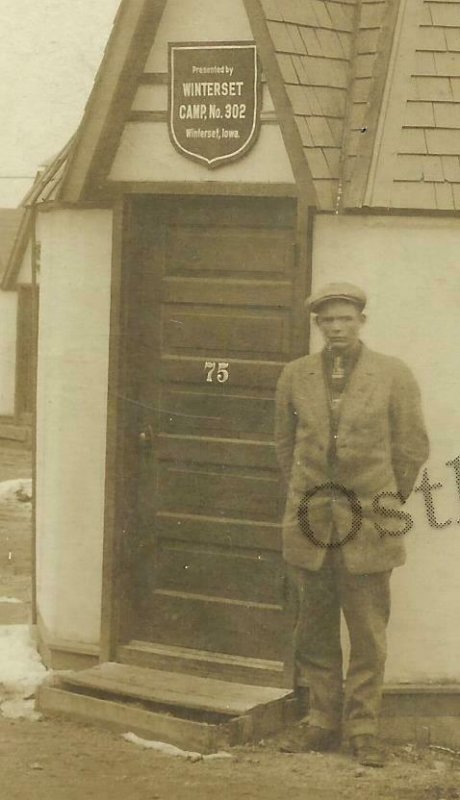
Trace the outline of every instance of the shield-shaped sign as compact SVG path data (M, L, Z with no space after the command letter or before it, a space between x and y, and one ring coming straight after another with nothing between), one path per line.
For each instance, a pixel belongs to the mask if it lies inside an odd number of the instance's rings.
M212 168L223 165L244 155L254 145L260 129L261 77L256 45L247 42L236 43L170 44L169 109L169 134L174 147L183 155Z

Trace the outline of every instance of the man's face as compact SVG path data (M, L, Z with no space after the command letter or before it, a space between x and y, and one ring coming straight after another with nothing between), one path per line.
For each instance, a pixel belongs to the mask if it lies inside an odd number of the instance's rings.
M316 321L325 341L326 345L338 350L345 350L353 346L358 342L361 328L365 321L365 317L353 303L347 301L337 300L332 300L322 304L318 310Z

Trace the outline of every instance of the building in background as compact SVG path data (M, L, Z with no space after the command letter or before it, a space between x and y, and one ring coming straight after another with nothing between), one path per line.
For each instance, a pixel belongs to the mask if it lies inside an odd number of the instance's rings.
M30 441L34 396L35 355L36 351L34 292L32 285L32 271L30 246L31 226L30 221L31 213L21 209L0 209L0 268L1 272L0 299L0 437L7 440Z
M183 0L123 0L83 121L74 141L36 184L31 202L41 248L38 364L36 521L38 631L44 657L51 666L88 666L116 661L120 686L143 680L144 696L165 702L153 678L135 670L169 671L169 684L185 673L277 689L283 701L290 656L284 631L279 523L284 499L273 452L273 389L284 362L319 346L304 317L303 300L312 288L333 279L358 282L370 296L366 342L380 351L404 357L421 384L432 447L428 473L437 488L435 522L429 517L420 491L407 504L415 529L408 537L409 564L395 573L383 728L388 733L460 743L460 598L456 565L460 555L458 469L460 433L460 381L456 367L460 286L460 7L444 0ZM43 705L97 715L96 689L109 692L107 670L84 672L88 695L46 688Z

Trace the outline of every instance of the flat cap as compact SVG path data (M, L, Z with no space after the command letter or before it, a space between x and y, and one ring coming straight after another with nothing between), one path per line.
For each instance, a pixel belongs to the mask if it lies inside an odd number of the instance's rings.
M316 313L320 306L326 302L334 300L342 300L351 302L361 310L365 307L367 300L365 292L358 287L350 283L344 282L332 283L326 285L306 299L305 304L311 312Z

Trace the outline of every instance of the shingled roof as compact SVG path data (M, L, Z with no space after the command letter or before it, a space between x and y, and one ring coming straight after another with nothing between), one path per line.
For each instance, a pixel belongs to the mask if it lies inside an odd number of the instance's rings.
M352 75L352 58L356 11L355 0L306 0L262 0L270 33L298 127L317 195L318 205L323 208L334 208L339 195L347 102Z
M402 115L397 157L393 172L393 184L390 190L390 204L399 207L411 207L417 197L417 207L447 209L460 209L460 3L429 0L423 4L422 14L417 32L414 64L407 91L407 100Z
M457 210L460 206L460 3L447 0L244 0L268 78L283 83L285 100L277 111L284 119L283 133L287 132L286 115L290 116L298 165L300 152L301 169L294 169L300 190L301 172L309 194L308 200L320 209L339 211L364 207L375 208ZM124 108L128 114L138 80L167 0L122 0L109 45L81 126L65 167L62 162L52 176L52 184L62 184L52 196L72 202L87 197L98 161L100 177L108 174L107 132L122 128ZM263 28L263 47L259 36Z
M452 210L460 207L460 3L440 0L267 0L261 0L302 140L321 209L372 207Z

